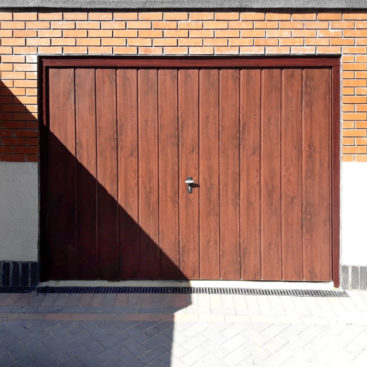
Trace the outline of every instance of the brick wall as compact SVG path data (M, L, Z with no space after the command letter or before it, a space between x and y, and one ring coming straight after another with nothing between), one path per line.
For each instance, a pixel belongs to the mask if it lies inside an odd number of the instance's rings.
M25 12L0 12L0 161L38 161L37 82L37 55L236 55L313 55L340 54L342 62L342 90L343 130L342 149L344 161L367 161L367 12L303 13L223 12L74 12Z

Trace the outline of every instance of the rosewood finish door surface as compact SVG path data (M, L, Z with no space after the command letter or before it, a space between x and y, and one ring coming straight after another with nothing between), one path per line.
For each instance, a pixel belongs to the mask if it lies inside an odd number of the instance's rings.
M46 210L42 258L44 279L195 279L327 281L332 279L331 152L332 90L331 67L275 67L269 68L221 67L144 67L140 68L108 67L59 67L47 68L47 124L46 165L42 166L48 190L41 194L45 196ZM188 193L188 185L184 182L189 176L193 177L192 193Z

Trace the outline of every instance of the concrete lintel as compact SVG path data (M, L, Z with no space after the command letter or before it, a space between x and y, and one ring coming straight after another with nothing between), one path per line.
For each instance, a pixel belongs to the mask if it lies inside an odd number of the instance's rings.
M28 8L53 9L57 8L66 9L124 9L128 10L141 9L149 10L160 9L180 9L184 10L191 9L289 9L367 9L367 2L364 0L329 0L327 1L313 0L219 0L138 0L44 0L0 0L0 9L13 9L17 8L22 9Z

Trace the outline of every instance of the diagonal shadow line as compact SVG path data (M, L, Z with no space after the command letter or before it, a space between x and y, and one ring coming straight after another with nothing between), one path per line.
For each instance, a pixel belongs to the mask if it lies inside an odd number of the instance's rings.
M40 189L41 211L40 253L41 267L41 279L96 279L96 274L98 278L113 279L145 279L154 278L187 280L187 278L170 258L117 201L57 138L41 124L40 129L42 149L40 158L41 168L41 182ZM121 348L125 348L124 342L129 340L131 352L136 351L136 355L130 354L130 362L143 366L150 364L153 359L145 360L150 353L156 351L155 357L161 365L170 366L172 362L172 349L174 334L174 312L191 305L191 296L187 294L174 295L148 294L135 294L121 300L117 307L136 310L142 314L137 321L113 321L114 325L119 323L123 329L126 322L139 333L143 330L157 327L156 334L151 336L148 348L145 351L140 340L121 338ZM7 160L14 161L26 159L26 140L17 140L21 150L9 147L16 142L5 139L17 137L14 131L19 131L19 135L30 136L38 141L33 124L39 122L21 101L0 81L0 146L7 155ZM119 246L99 248L91 246L91 241L99 240L105 243L117 243L116 223L110 217L115 217L126 236L118 242ZM47 361L52 353L60 352L60 345L50 346L47 354L34 352L36 359L41 362ZM90 363L90 356L75 348L74 357L83 363ZM137 238L140 242L140 251L146 251L145 256L136 256L136 248L131 245ZM97 233L95 229L98 215L104 227ZM22 308L22 313L32 312L21 303L29 300L17 300ZM88 323L82 317L73 322L74 326ZM98 314L107 311L102 307L93 318L101 325ZM163 321L153 315L160 312L164 314ZM51 174L46 170L49 166L48 162L52 162ZM58 321L67 323L61 313ZM93 312L93 307L88 307L84 312ZM164 338L165 348L159 353ZM39 327L47 327L47 320ZM62 303L60 310L68 308ZM97 214L99 205L103 210ZM83 312L84 307L79 307L79 311ZM90 343L96 342L91 336ZM56 299L53 306L58 307ZM38 153L32 148L33 155ZM37 317L33 322L38 324ZM18 357L15 351L12 356ZM41 306L37 312L42 312ZM46 146L52 147L49 151ZM94 362L98 365L98 359Z

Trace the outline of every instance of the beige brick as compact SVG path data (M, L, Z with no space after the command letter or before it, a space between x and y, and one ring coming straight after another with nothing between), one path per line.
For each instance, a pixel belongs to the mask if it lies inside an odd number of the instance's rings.
M177 46L177 39L173 38L163 38L161 39L154 39L153 42L153 46Z
M317 49L317 53L320 54L340 54L341 52L341 47L337 46L329 46L331 47L323 46L318 46Z
M195 22L192 21L188 22L179 22L178 24L178 28L181 29L202 29L203 27L203 23L201 22Z
M1 45L4 46L24 46L25 44L25 38L3 38L1 41Z
M366 29L367 27L367 21L356 21L355 24L355 28L360 29Z
M265 34L265 30L242 30L241 33L241 37L263 37L264 39L266 32Z
M301 54L299 55L306 54L315 54L316 50L315 47L309 46L308 47L304 46L305 47L297 46L293 46L295 47L291 47L291 54Z
M237 12L216 12L215 15L215 19L218 20L238 20L239 18L239 13Z
M100 46L101 44L101 39L99 38L81 38L76 40L76 45L79 46ZM108 37L107 39L109 39Z
M318 16L318 20L341 20L342 18L342 14L340 12L337 12L333 13L319 13Z
M14 63L24 63L25 61L25 56L21 55L2 55L1 57L1 61L7 63L5 62Z
M216 30L215 33L215 37L225 37L229 38L238 37L240 36L240 31L238 30Z
M329 39L325 38L306 38L305 41L305 45L307 46L312 45L310 46L317 45L329 45L330 42Z
M286 55L290 54L290 47L286 47L285 46L281 47L266 47L265 51L267 55L268 54L282 54Z
M342 90L343 95L352 95L356 94L354 92L354 88L349 88L343 87Z
M164 54L167 55L187 55L188 53L188 48L186 47L165 47L164 50Z
M13 53L16 54L35 54L37 52L37 48L32 46L27 46L25 47L14 47L13 49ZM0 54L1 52L1 47L0 49Z
M367 38L358 38L356 39L351 39L351 40L356 42L354 43L358 46L360 46L367 45Z
M190 20L213 20L214 18L214 13L212 12L194 12L189 14Z
M286 13L282 13L280 12L278 13L267 13L265 19L268 20L279 20L286 21L291 19L291 14L287 12Z
M113 18L113 16L111 12L92 12L90 13L89 14L89 20L112 20Z
M343 36L346 37L367 37L367 30L344 30L343 32Z
M328 22L322 21L317 21L315 22L305 22L305 29L327 29L329 26Z
M38 37L47 37L54 38L61 37L62 35L62 31L60 30L39 30L38 33Z
M363 87L367 86L367 81L362 79L355 79L351 80L347 79L348 80L343 80L343 86L349 87L347 86L354 87ZM367 57L366 55L365 57Z
M224 29L228 28L228 22L224 21L204 21L203 23L204 29Z
M88 16L89 15L85 12L70 12L68 13L64 13L63 15L63 19L66 20L87 20Z
M1 24L1 28L4 29L25 29L25 22L23 21L2 21Z
M52 47L53 46L75 46L76 42L75 38L55 38L51 40Z
M342 21L338 22L330 22L330 26L331 28L340 29L354 29L354 22L352 21Z
M20 79L25 79L25 73L23 72L2 72L2 76L1 74L2 79L13 79L11 80Z
M138 18L138 14L135 12L123 12L121 13L114 13L114 20L137 20Z
M125 29L126 27L126 22L122 21L105 21L101 22L101 28L104 29Z
M0 46L0 55L8 54L12 54L12 48L10 47L6 47Z
M254 40L251 38L239 38L237 39L229 39L229 46L250 46L254 44Z
M12 20L13 18L13 13L11 12L0 12L0 20Z
M342 158L342 162L350 162L354 161L354 156L352 155L343 155Z
M62 20L62 13L57 12L53 13L50 13L46 11L47 12L39 12L38 15L38 20Z
M35 30L14 30L13 32L13 36L16 37L26 37L24 38L32 37L36 37L37 35L37 31ZM11 33L10 33L10 37L12 36ZM2 36L5 37L9 37L7 36ZM8 31L10 32L12 31Z
M87 21L83 22L76 22L76 28L79 29L99 29L100 27L100 22L92 21Z
M165 12L163 16L164 16L164 20L188 20L189 16L189 14L185 12Z
M140 47L139 50L139 54L146 55L162 55L163 53L163 48L155 47Z
M359 145L367 145L367 140L366 138L362 139L364 138L357 138L356 140L356 144Z
M137 54L137 47L113 47L113 53L116 54Z
M267 30L266 33L266 37L280 37L278 38L287 37L291 37L292 35L292 31L290 30Z
M217 54L221 54L236 55L238 54L239 48L237 47L233 47L233 46L231 47L215 47L214 51L216 55Z
M265 18L265 13L263 12L242 12L240 16L240 19L243 20L253 20L251 21L260 20L264 20Z
M151 39L143 38L130 38L132 39L127 39L127 45L130 46L150 46L152 45L152 41Z
M41 54L61 54L62 52L62 47L56 46L51 46L49 47L40 47L38 48L38 52ZM65 53L65 49L64 47L64 51Z
M292 30L292 37L307 37L311 38L312 37L316 37L316 31L314 30Z
M367 49L366 47L343 47L343 53L350 54L350 53L357 54L365 54Z
M355 57L355 61L358 62L367 62L367 55L356 55Z
M342 100L344 104L345 103L357 103L355 104L362 103L366 103L367 101L367 97L359 96L343 96Z
M279 23L276 21L255 21L254 24L254 28L257 29L272 29L277 28L279 27Z
M367 160L367 155L361 155L359 154L355 156L356 161L359 162L366 162Z
M28 21L33 20L37 20L37 13L35 12L14 12L13 16L13 20L23 20Z
M214 37L214 31L210 30L191 30L189 34L190 37Z
M367 147L361 146L360 147L356 146L349 146L347 147L343 147L342 152L345 153L349 154L352 153L356 154L361 153L367 153Z
M366 64L362 63L347 63L342 66L343 68L343 70L366 70Z
M46 21L37 21L35 22L27 22L26 24L26 28L29 29L49 29L50 27L50 22Z
M332 46L336 45L338 46L342 46L353 45L354 43L354 39L342 38L331 38L330 41Z
M286 22L279 22L279 28L282 29L303 29L304 27L304 23L302 22L296 22L294 21L290 22L284 21Z
M343 138L342 140L342 144L345 145L354 145L354 139L352 138Z
M292 20L316 20L316 14L314 13L296 13L292 15Z
M190 47L189 50L189 54L192 55L200 55L198 54L204 55L213 54L214 50L213 47Z
M0 63L0 72L5 71L14 71L14 66L15 65L11 64Z
M366 113L344 113L343 115L343 119L346 120L366 120Z
M244 46L245 47L240 47L240 54L244 54L245 55L249 54L262 55L265 53L265 49L264 47L260 47Z
M137 30L114 30L113 32L113 36L116 37L138 37L138 32ZM138 31L140 32L142 32L143 31Z
M54 21L56 22L51 22L51 28L54 29L74 29L75 27L75 22L69 21Z
M154 29L177 29L177 22L173 21L153 21L152 24Z
M278 39L270 38L271 39L263 38L256 38L254 41L255 46L271 46L278 45Z
M87 47L75 46L65 46L63 49L65 54L86 54L87 52Z
M28 38L27 41L27 45L30 46L50 46L51 42L50 38Z
M163 35L163 31L161 30L140 30L139 33L139 37L146 38L153 38L162 37Z
M354 121L344 121L342 125L343 129L353 129L355 128L355 124Z
M188 37L189 33L188 30L165 30L164 33L164 37L176 37L181 38ZM190 32L194 32L196 31L192 31Z
M96 38L101 37L112 37L112 30L88 30L88 37ZM121 37L120 35L116 35L117 37ZM117 31L113 31L116 32L117 34Z
M139 13L138 14L139 20L162 20L163 18L163 14L160 12L141 12Z
M132 29L151 29L152 25L150 21L128 21L127 24L127 28Z
M279 45L282 46L300 46L304 45L304 39L302 38L283 38L279 39Z
M12 31L14 30L0 30L0 37L11 37L13 36L13 32L21 32L17 30ZM20 37L24 37L22 34Z
M344 62L355 62L355 56L353 55L343 55L341 59L343 63Z
M230 21L229 24L229 29L252 29L253 27L253 22L251 21Z
M329 38L336 37L342 37L342 31L338 31L332 30L334 31L326 30L319 30L318 32L318 36L321 37L331 37Z
M126 38L102 38L102 46L126 46Z
M63 36L66 37L76 37L74 38L83 37L87 37L87 31L85 30L64 30L63 32Z
M88 49L88 54L97 54L108 55L112 54L112 47L101 47L89 46Z
M182 39L178 39L178 46L202 46L203 44L203 40L199 38L180 38Z

